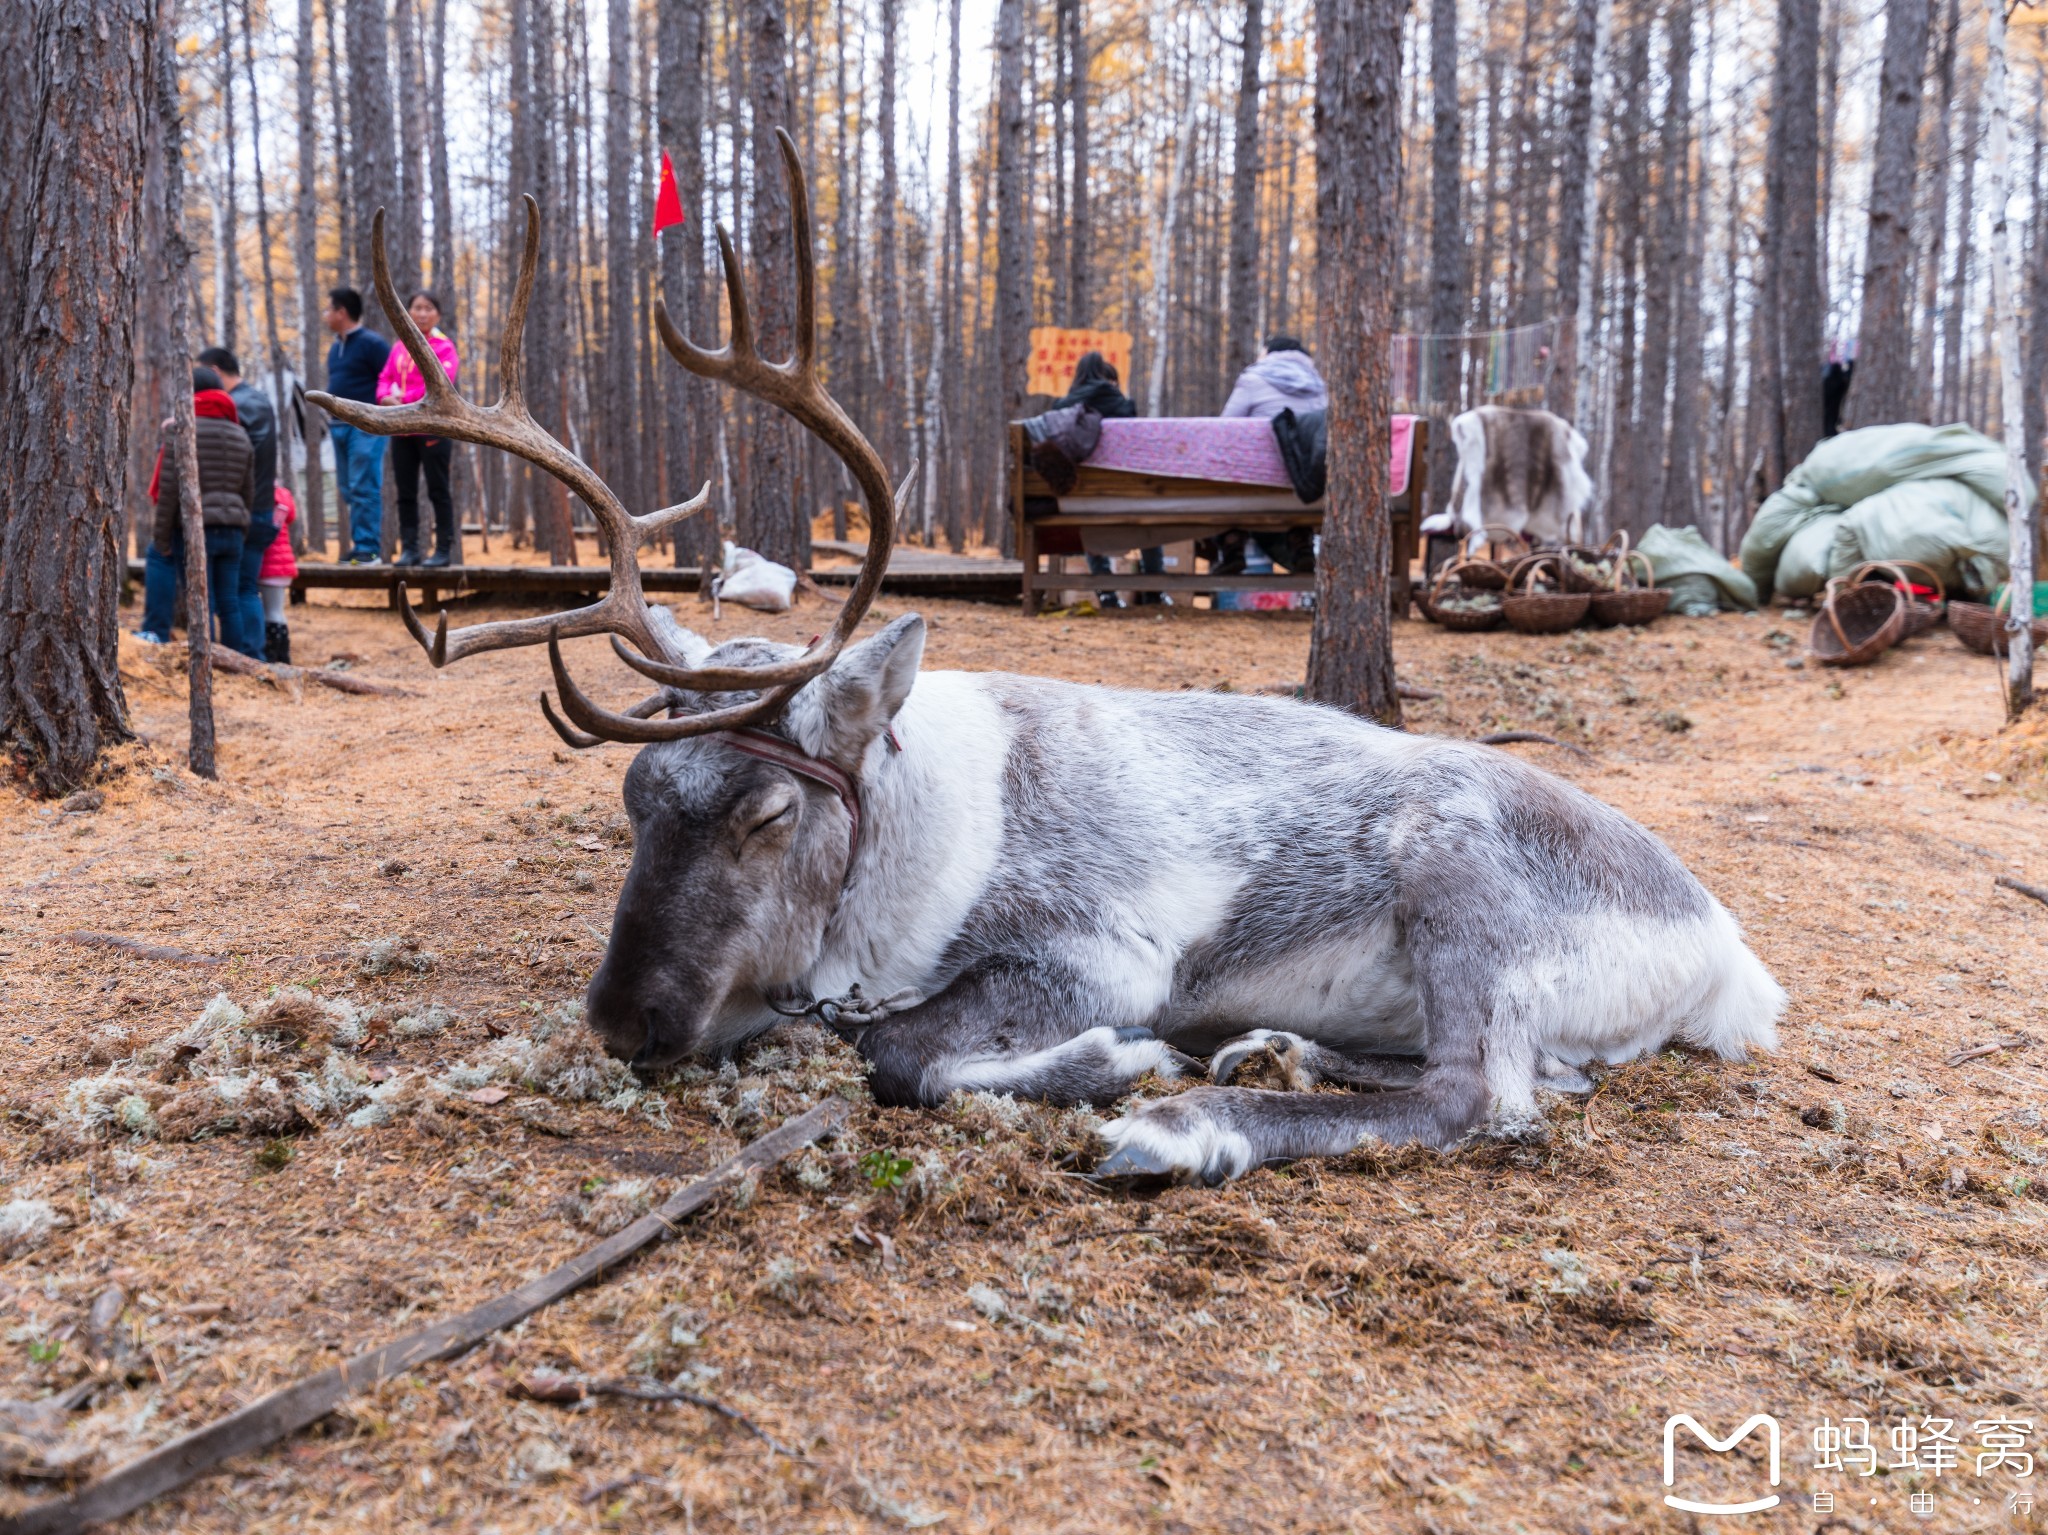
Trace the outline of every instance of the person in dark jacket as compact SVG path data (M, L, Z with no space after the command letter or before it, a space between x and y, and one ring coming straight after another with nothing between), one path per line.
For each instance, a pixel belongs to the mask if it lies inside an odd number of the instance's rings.
M375 564L382 562L383 544L382 481L386 439L336 420L329 422L338 485L349 509L349 547L344 563ZM325 322L337 339L331 344L326 366L328 392L339 398L375 404L377 382L392 349L389 340L362 325L363 302L359 291L341 286L332 290Z
M1100 352L1090 351L1078 360L1069 389L1056 408L1081 405L1104 418L1133 418L1138 414L1134 402L1121 390L1119 371ZM1163 548L1153 547L1140 550L1140 569L1148 575L1163 572ZM1114 574L1114 563L1111 556L1091 553L1086 556L1089 572L1098 575ZM1122 598L1112 589L1098 592L1098 605L1106 608L1123 607ZM1155 605L1167 600L1162 593L1141 593L1136 597L1140 605Z
M260 634L254 653L245 641L240 613L239 582L243 540L254 492L254 457L249 438L238 422L236 407L215 370L201 365L192 374L199 481L198 492L205 543L209 606L218 623L219 642L240 652L261 654ZM153 561L146 580L143 638L166 642L170 636L177 578L184 564L183 501L180 467L167 442L161 447L150 490L155 510L151 545L164 556L160 566Z
M267 633L258 575L277 530L274 518L278 434L276 413L268 396L260 388L243 378L237 356L225 347L209 347L200 353L198 362L215 370L236 407L238 421L249 438L252 450L254 489L250 504L238 585L243 640L258 641ZM247 653L264 660L263 645Z

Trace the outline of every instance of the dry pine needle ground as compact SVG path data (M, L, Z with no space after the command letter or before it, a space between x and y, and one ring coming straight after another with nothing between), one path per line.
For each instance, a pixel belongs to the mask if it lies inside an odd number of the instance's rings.
M129 1519L135 1530L1105 1530L1637 1531L1690 1528L1661 1504L1660 1424L1685 1409L1724 1429L1760 1409L1788 1423L1787 1494L1833 1486L1798 1436L1823 1418L2048 1416L2038 1312L2048 1273L2044 907L1992 881L2048 883L2047 752L2038 728L2001 736L1993 671L1939 630L1858 673L1787 668L1796 626L1771 614L1549 638L1396 627L1402 677L1443 693L1409 708L1410 728L1463 736L1536 729L1594 754L1517 745L1657 830L1735 912L1794 999L1778 1056L1736 1067L1669 1054L1613 1071L1590 1101L1556 1108L1547 1147L1375 1153L1258 1172L1228 1189L1122 1193L1086 1181L1090 1116L978 1097L929 1114L875 1109L848 1050L819 1030L776 1033L727 1070L638 1085L580 1046L571 1005L597 959L630 848L616 810L623 750L572 756L537 718L538 657L490 654L433 674L387 612L325 603L294 610L295 654L404 684L413 696L369 699L220 679L221 782L182 772L182 684L170 654L123 646L123 673L141 732L94 805L0 804L0 1005L8 1066L0 1144L0 1398L37 1399L100 1372L95 1406L45 1429L0 1426L0 1469L101 1470L315 1368L549 1268L821 1093L857 1100L850 1134L747 1186L676 1241L465 1358L369 1392L314 1432ZM1287 688L1302 674L1304 619L1154 611L1030 621L995 608L932 603L929 662L1160 688ZM742 1410L800 1461L697 1408L604 1397L566 1406L529 1398L547 1373L678 1384ZM2012 1528L1981 1482L1947 1478L1931 1520L1907 1515L1903 1476L1841 1530ZM718 632L807 637L817 617L727 614ZM18 1475L0 1484L0 1510L61 1485ZM596 641L575 644L579 675L613 672ZM133 938L158 954L74 942L78 932Z

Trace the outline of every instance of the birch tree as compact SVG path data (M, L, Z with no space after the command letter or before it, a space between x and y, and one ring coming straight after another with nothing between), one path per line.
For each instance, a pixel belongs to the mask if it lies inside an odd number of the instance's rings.
M1986 94L1988 117L1987 151L1992 205L1992 283L2006 466L2005 510L2009 525L2006 701L2009 719L2016 720L2034 706L2032 612L2035 536L2033 513L2027 504L2025 418L2019 331L2017 267L2010 218L2010 111L2005 0L1986 0L1987 34Z

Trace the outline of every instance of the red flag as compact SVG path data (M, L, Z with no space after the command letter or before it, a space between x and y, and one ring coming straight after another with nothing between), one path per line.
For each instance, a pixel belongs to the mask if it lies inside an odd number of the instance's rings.
M685 218L669 154L665 151L661 155L660 177L654 212L653 233L658 236L664 228L685 223Z

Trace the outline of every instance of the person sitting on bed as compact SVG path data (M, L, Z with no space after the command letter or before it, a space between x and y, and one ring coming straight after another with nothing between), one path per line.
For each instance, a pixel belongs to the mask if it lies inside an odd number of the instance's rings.
M1328 408L1327 385L1298 337L1282 333L1266 337L1262 356L1242 370L1222 411L1222 417L1271 419L1289 408L1299 415ZM1256 535L1257 543L1275 563L1298 575L1314 570L1313 533L1307 528ZM1208 542L1214 552L1204 549L1214 574L1238 574L1245 570L1246 534L1233 529Z
M1136 417L1135 403L1121 390L1119 370L1098 351L1089 351L1078 360L1069 390L1054 409L1082 405L1104 419ZM1147 575L1163 572L1163 550L1159 546L1140 550L1140 568ZM1105 575L1114 573L1113 559L1109 555L1090 553L1086 558L1090 574ZM1124 604L1115 590L1098 591L1098 604L1104 608L1121 608ZM1162 593L1141 593L1136 595L1140 605L1158 604L1165 599Z

